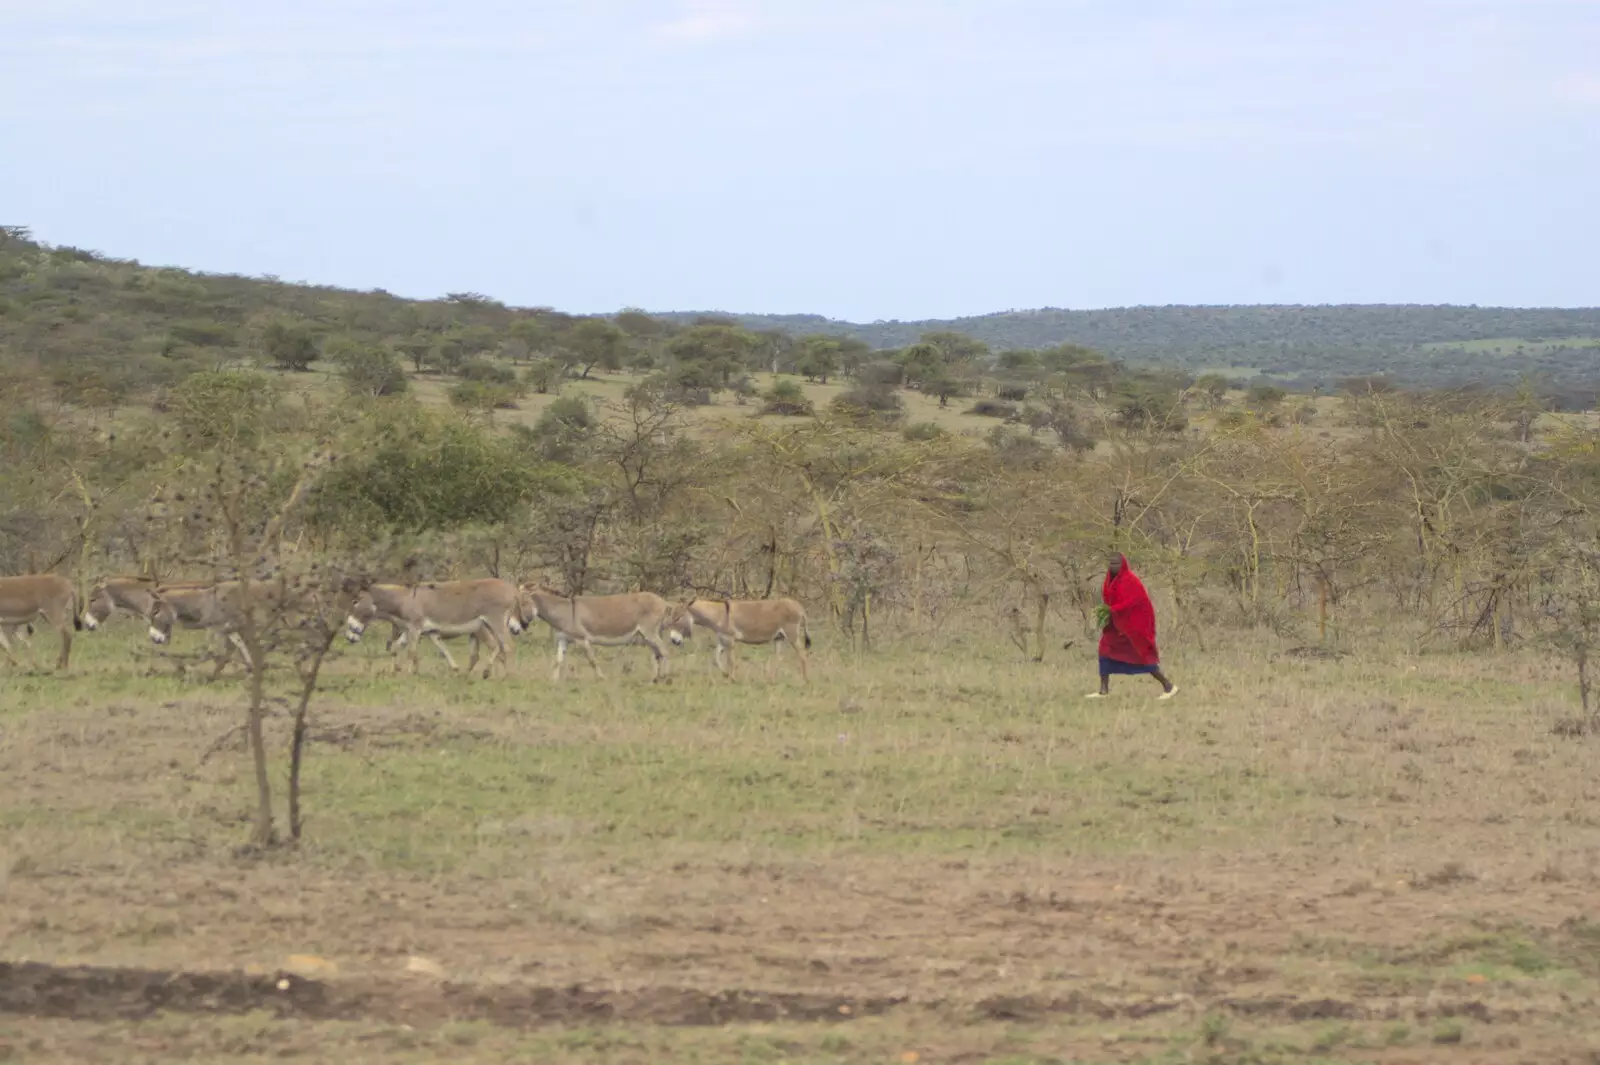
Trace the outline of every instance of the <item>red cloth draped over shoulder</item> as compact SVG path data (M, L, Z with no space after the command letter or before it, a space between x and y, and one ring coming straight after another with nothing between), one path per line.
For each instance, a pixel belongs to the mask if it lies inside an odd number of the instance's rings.
M1099 655L1119 661L1137 665L1155 665L1159 663L1154 607L1140 578L1131 571L1125 556L1120 556L1120 569L1114 577L1108 570L1102 589L1103 600L1111 613L1110 622L1103 631L1099 645Z

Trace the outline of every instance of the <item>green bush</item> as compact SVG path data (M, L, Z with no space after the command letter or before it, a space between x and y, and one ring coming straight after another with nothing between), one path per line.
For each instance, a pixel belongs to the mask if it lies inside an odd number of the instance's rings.
M472 357L463 361L455 371L462 380L496 385L513 386L517 384L517 376L512 368L492 361L483 357Z
M308 370L318 354L316 336L309 326L302 323L278 320L268 323L263 331L261 339L262 349L271 365L281 370L293 372L302 372Z
M516 427L517 435L531 446L543 461L566 464L577 464L582 458L599 427L599 417L592 403L583 395L569 394L558 398L549 404L532 427Z
M492 524L510 520L542 492L562 492L569 487L558 472L530 461L514 440L456 416L434 415L410 403L386 409L361 428L357 438L343 449L344 455L318 481L311 504L313 521L320 526L369 533L373 524L411 531L447 529L475 523Z
M397 356L388 349L371 345L349 342L338 345L331 358L340 366L340 374L347 388L354 396L383 397L405 394L409 389L409 379Z
M804 390L799 383L791 380L778 380L763 396L763 405L759 413L763 415L808 416L814 415L814 404L805 394Z
M831 403L831 409L840 417L860 423L896 423L904 417L903 403L897 392L887 384L859 385L836 396Z
M276 381L258 372L243 369L195 372L172 389L167 402L187 445L195 450L226 444L249 446L259 443L282 394Z

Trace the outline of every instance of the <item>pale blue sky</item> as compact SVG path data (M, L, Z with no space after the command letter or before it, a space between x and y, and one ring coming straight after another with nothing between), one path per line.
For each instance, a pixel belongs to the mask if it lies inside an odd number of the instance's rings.
M1254 302L1441 302L1525 305L1600 305L1600 3L1595 0L1147 0L390 0L0 0L0 223L31 225L40 238L146 261L431 296L471 289L514 303L592 312L624 307L818 313L854 319L944 317L1021 307Z

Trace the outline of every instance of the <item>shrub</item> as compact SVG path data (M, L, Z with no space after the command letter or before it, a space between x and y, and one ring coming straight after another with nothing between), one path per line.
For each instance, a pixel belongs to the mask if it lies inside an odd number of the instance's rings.
M855 373L856 380L861 387L874 386L897 387L903 383L905 372L903 365L887 360L876 360L862 364Z
M988 435L988 443L1006 466L1036 469L1042 468L1049 459L1051 449L1035 437L1003 425L996 425Z
M237 335L236 327L228 323L197 319L174 321L168 328L168 335L174 341L199 347L229 347L235 343Z
M779 380L763 396L763 405L759 413L763 415L809 416L814 414L814 406L798 382L790 380Z
M262 349L269 362L278 369L291 372L302 372L308 370L318 354L315 335L309 326L297 322L274 321L267 324L261 336Z
M888 385L861 385L841 393L832 400L831 408L840 417L861 423L893 424L904 417L903 404L899 395Z
M941 366L930 371L921 382L920 388L924 393L938 398L940 407L946 407L950 398L965 395L967 391L967 383L954 375L949 368Z
M661 400L692 407L704 406L712 403L713 385L706 383L706 376L699 364L684 364L649 375L632 388L651 392Z
M314 525L348 528L369 539L377 523L414 530L451 528L470 523L508 522L539 490L560 487L549 469L530 463L511 439L455 417L434 415L409 404L384 407L381 417L363 428L361 443L350 448L320 479L310 502Z
M235 370L197 372L171 390L168 403L187 444L192 447L203 448L229 443L252 446L261 440L267 429L267 420L278 404L280 392L276 382L259 372Z
M1262 383L1250 386L1246 394L1246 403L1257 410L1274 407L1282 403L1287 395L1286 390L1278 386Z
M1219 414L1217 418L1217 424L1220 428L1229 429L1237 429L1242 427L1250 421L1251 417L1247 412L1237 409L1229 409Z
M462 361L457 368L457 374L462 380L479 382L490 384L511 386L517 383L515 371L511 368L482 357L472 357Z
M1046 408L1029 404L1023 407L1017 419L1033 433L1048 430L1054 433L1062 447L1069 450L1086 451L1094 448L1095 440L1080 428L1087 419L1060 400L1054 400Z
M449 397L452 404L462 410L487 413L497 409L517 409L517 388L508 385L469 380L461 380L450 390Z
M381 397L403 394L409 389L409 379L397 357L389 350L377 346L349 344L341 347L334 358L341 368L341 376L350 392L358 396Z
M703 361L688 361L678 363L666 372L668 380L672 386L685 391L704 391L708 394L722 387L722 378L715 367Z
M570 394L558 398L549 404L531 428L518 427L517 433L530 443L544 461L574 464L579 461L599 427L599 417L590 401L585 396Z
M1180 395L1176 390L1147 382L1133 381L1124 384L1113 400L1117 419L1123 427L1136 430L1157 430L1171 432L1181 432L1189 426Z
M936 423L924 421L910 424L904 427L901 431L902 438L909 442L922 442L940 439L948 435L946 431Z
M559 382L564 368L554 359L540 358L530 363L525 372L523 379L525 386L540 394L546 394Z
M981 416L1000 418L1008 420L1014 419L1018 413L1018 407L1012 403L994 400L978 400L970 409L968 413Z

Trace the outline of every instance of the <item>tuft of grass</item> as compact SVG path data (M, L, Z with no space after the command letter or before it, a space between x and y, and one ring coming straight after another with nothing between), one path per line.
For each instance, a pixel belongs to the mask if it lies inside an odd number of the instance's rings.
M1340 1025L1327 1029L1314 1038L1310 1045L1312 1051L1318 1053L1324 1053L1335 1049L1350 1042L1353 1034L1349 1025Z

